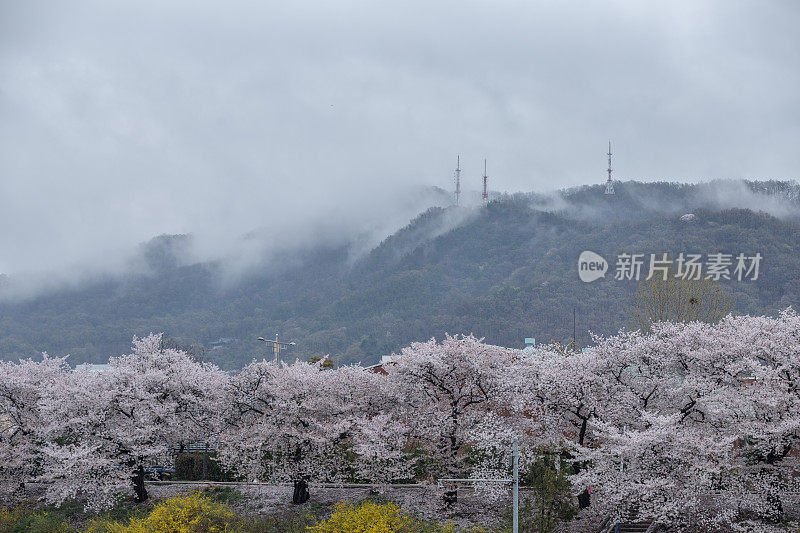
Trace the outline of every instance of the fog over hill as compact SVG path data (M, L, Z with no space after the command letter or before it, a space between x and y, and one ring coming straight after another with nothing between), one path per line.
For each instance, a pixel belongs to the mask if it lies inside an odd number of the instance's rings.
M438 187L393 187L373 196L353 210L352 203L335 204L313 208L300 219L295 215L288 216L280 207L270 216L272 207L268 203L263 206L265 215L251 215L251 219L262 224L241 233L235 232L239 224L225 225L230 221L220 220L217 228L210 230L207 223L197 232L175 235L165 234L138 245L124 247L124 238L113 248L101 241L88 244L68 261L61 257L52 257L34 264L18 263L19 271L5 273L6 282L0 291L0 300L23 300L56 291L80 289L97 282L123 282L126 278L156 274L165 268L210 263L217 265L220 283L234 283L243 276L292 267L295 256L305 250L319 246L348 246L354 258L367 252L383 239L404 225L423 209L450 204L451 195Z
M433 204L417 197L430 184L450 191L452 171L460 154L464 190L479 189L486 159L490 189L497 191L541 191L604 181L607 141L613 141L615 177L651 182L757 178L793 179L800 167L797 111L800 8L794 0L736 4L721 0L575 2L426 2L411 0L393 5L359 0L337 3L266 2L185 0L124 2L27 0L0 4L0 270L31 292L121 275L141 267L134 246L160 234L192 234L188 263L226 260L233 282L268 250L358 241L357 256Z
M758 281L724 281L738 313L770 313L798 302L800 287L795 275L800 269L800 204L796 182L722 182L696 184L617 182L617 196L607 197L599 185L542 194L497 195L487 206L452 207L445 191L432 191L440 205L428 208L403 227L377 244L364 234L337 234L321 226L317 237L275 250L260 243L242 252L211 259L199 257L193 235L163 235L141 245L133 255L132 270L69 286L57 285L23 299L13 278L6 278L0 290L6 295L0 307L0 354L5 358L34 356L41 351L72 355L71 362L102 361L127 350L131 337L158 330L226 368L236 368L264 351L254 338L276 334L298 343L290 358L330 353L338 362L372 362L410 342L449 333L474 333L500 345L520 346L524 337L564 341L572 338L574 308L578 343L590 343L589 331L604 335L632 325L630 310L636 282L605 279L589 284L579 281L575 264L581 251L592 250L612 261L618 253L761 253L764 258ZM680 222L679 215L691 212L697 216L693 223ZM257 240L265 230L255 230L241 241ZM386 220L380 220L370 228L386 227Z

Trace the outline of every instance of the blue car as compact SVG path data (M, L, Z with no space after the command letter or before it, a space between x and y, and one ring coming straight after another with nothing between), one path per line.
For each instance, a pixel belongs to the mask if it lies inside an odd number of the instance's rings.
M144 469L146 479L162 481L172 479L175 475L175 467L169 467L157 466L155 467L149 467Z

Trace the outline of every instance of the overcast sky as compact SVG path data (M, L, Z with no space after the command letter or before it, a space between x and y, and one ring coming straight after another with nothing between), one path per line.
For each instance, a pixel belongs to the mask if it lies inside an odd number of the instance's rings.
M621 179L694 181L718 178L798 179L800 162L800 3L795 0L579 1L280 1L0 1L0 272L53 269L80 262L108 263L121 250L161 233L197 232L214 244L258 226L303 239L323 222L328 231L350 232L397 208L410 189L430 185L450 188L456 155L461 153L464 187L478 189L486 156L491 189L502 191L541 191L605 180L607 140L614 144L616 176Z

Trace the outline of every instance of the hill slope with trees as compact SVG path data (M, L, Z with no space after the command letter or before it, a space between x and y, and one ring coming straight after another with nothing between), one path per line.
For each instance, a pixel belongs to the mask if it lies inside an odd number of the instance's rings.
M619 253L663 254L696 253L762 254L758 280L721 281L733 302L734 314L771 314L800 302L800 204L797 184L784 182L717 182L698 185L626 182L618 184L616 197L606 197L599 186L577 188L552 195L524 194L499 197L483 207L431 208L367 253L355 257L352 246L317 246L296 251L276 268L274 264L231 281L226 275L224 262L185 264L177 256L191 236L161 236L143 245L142 254L149 267L149 273L108 279L26 300L0 302L0 358L32 357L44 350L54 355L71 354L70 363L101 362L128 350L132 336L162 331L174 342L225 368L237 368L264 354L265 346L254 339L280 333L282 339L298 342L286 359L329 354L339 363L371 363L411 342L443 337L445 333L472 333L494 344L521 348L525 337L566 342L573 338L573 316L577 345L591 344L590 332L605 334L636 326L631 313L637 282L614 280L614 262ZM610 263L605 278L588 284L579 281L576 259L583 250L594 250ZM696 219L686 222L679 217L692 212Z

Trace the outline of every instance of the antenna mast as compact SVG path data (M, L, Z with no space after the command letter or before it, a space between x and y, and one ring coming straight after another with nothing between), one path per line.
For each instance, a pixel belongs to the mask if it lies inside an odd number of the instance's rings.
M608 174L608 178L606 184L605 195L615 195L612 179L612 158L611 143L609 140L608 155L608 168L607 170Z
M461 190L460 187L460 171L461 173L460 164L460 154L457 157L457 167L455 170L455 205L458 206L459 204Z
M488 203L487 178L488 179L487 173L486 170L486 158L484 161L484 165L483 186L482 199L484 203Z

